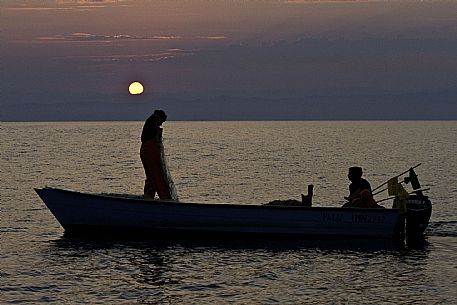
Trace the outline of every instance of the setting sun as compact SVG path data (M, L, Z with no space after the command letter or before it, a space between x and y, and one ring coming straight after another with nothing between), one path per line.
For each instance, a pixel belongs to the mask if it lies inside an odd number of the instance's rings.
M129 93L132 95L137 95L142 94L144 89L143 85L139 82L132 82L129 86Z

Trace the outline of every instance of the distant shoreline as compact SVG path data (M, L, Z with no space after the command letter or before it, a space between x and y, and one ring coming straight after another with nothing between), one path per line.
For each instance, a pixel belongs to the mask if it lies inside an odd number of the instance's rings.
M457 122L457 118L455 119L371 119L367 120L353 119L338 119L334 120L326 119L297 120L295 119L248 119L244 120L238 119L226 119L222 120L218 119L208 119L180 120L169 120L166 122ZM24 121L18 120L4 121L0 121L0 123L67 123L65 122L72 123L80 122L89 123L116 122L141 122L145 121L141 119L135 120L112 120L106 119L108 120L42 120Z

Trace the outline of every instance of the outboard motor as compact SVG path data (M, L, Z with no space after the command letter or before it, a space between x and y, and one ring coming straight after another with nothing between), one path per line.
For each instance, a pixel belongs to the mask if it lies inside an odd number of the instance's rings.
M411 195L406 201L406 238L416 238L421 236L424 232L428 225L431 216L432 210L432 204L428 197L423 195Z
M406 200L406 238L416 238L421 236L424 232L428 225L431 216L432 210L432 204L428 197L423 194L420 183L418 177L413 168L409 169L409 176L404 179L404 183L410 183L414 191L415 195L410 195Z

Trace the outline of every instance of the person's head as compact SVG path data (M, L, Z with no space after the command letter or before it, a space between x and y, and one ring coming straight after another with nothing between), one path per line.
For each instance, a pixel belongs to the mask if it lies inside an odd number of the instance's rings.
M361 178L363 174L363 171L361 167L351 167L349 168L348 177L350 181L352 181L357 180Z
M160 124L161 124L167 120L167 116L163 110L155 110L153 114L159 118L160 122Z

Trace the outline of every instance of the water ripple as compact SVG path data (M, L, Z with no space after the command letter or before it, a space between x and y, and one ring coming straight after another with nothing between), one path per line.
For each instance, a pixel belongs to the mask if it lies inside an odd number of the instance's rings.
M433 216L424 241L412 246L381 240L217 240L171 240L164 236L160 240L84 239L69 238L34 192L33 188L47 185L95 193L142 194L144 174L138 154L142 122L73 122L69 123L22 123L2 124L5 134L0 143L2 154L0 222L0 304L44 303L67 304L414 304L454 304L456 297L455 290L457 275L457 216L454 206L456 190L457 158L455 151L456 122L167 122L164 127L166 151L171 171L182 200L197 202L229 202L252 203L268 202L274 199L298 198L306 189L306 184L315 184L315 206L336 206L347 193L347 167L356 164L364 166L366 178L376 185L383 183L392 175L422 161L420 175L422 181L431 187L430 196L434 205ZM391 139L403 139L394 145Z

